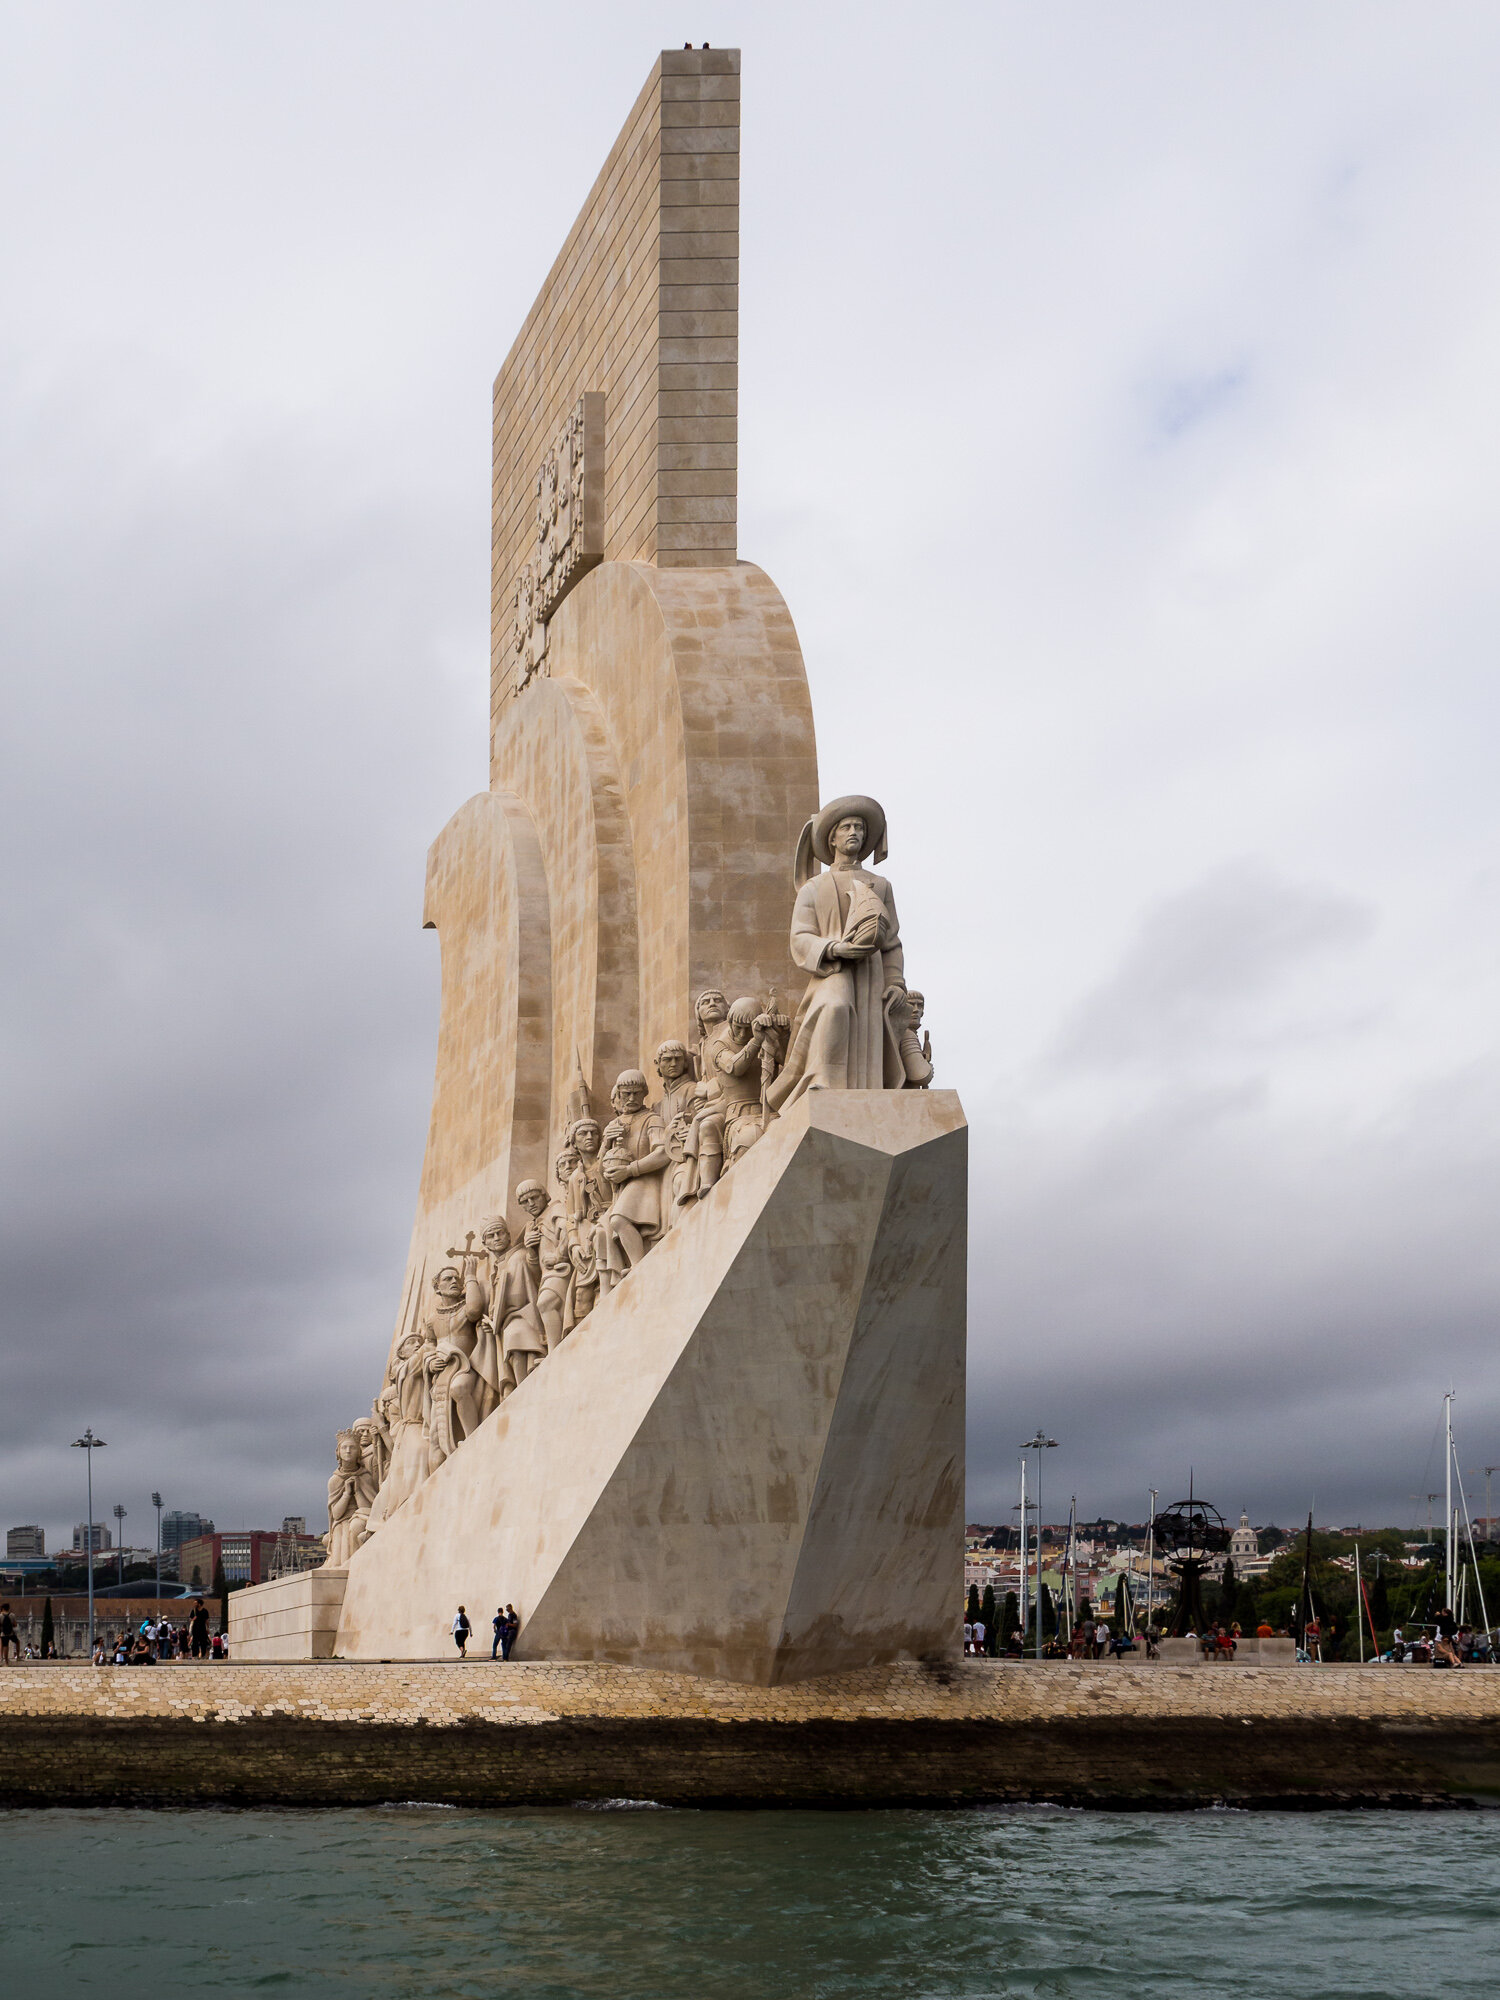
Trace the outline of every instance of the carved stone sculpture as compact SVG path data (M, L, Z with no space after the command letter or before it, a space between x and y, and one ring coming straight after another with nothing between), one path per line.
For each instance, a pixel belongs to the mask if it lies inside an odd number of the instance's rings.
M600 561L603 551L603 513L604 395L592 392L581 397L553 441L536 475L535 539L530 557L517 575L511 645L516 668L515 690L517 694L546 666L547 622L573 586Z
M482 1328L487 1330L496 1354L493 1400L484 1415L524 1380L532 1367L546 1355L547 1347L542 1321L536 1306L537 1282L525 1244L513 1247L506 1220L498 1217L485 1221L481 1237L489 1258L489 1272L484 1284L485 1312Z
M600 1167L611 1188L611 1203L600 1227L598 1254L601 1289L606 1291L640 1261L662 1232L662 1177L670 1161L664 1129L655 1110L647 1108L648 1079L637 1069L620 1073L611 1096L617 1115L609 1130L614 1139L607 1153L601 1155Z
M905 1074L905 1089L924 1089L929 1087L934 1073L931 1057L931 1038L922 1028L925 1000L922 993L908 988L905 998L905 1024L901 1031L899 1047Z
M694 1047L694 1066L697 1077L701 1080L709 1073L705 1051L707 1042L727 1017L728 1005L723 989L711 987L699 994L693 1008L697 1032Z
M761 1136L767 1120L766 1096L777 1065L779 1032L776 1017L763 1011L758 1000L743 997L731 1005L722 1038L712 1048L720 1095L717 1112L724 1164L729 1166Z
M368 1517L375 1498L375 1477L366 1463L362 1441L353 1428L339 1433L336 1448L336 1468L328 1483L329 1528L325 1540L328 1567L343 1567L368 1537Z
M810 977L793 1022L785 1066L767 1094L768 1108L779 1111L810 1089L900 1089L907 1080L892 1012L906 993L898 922L890 883L861 866L867 856L882 861L887 853L884 810L871 798L851 795L834 801L808 822L799 841L793 875L797 888L790 938L791 955ZM815 873L818 863L828 864L829 873Z
M428 1447L424 1423L426 1342L421 1331L407 1333L396 1347L386 1388L380 1400L388 1413L390 1445L388 1465L371 1510L369 1526L372 1531L410 1496L426 1475Z
M499 1364L492 1331L479 1332L488 1304L485 1287L476 1277L462 1275L456 1266L445 1266L433 1277L434 1300L422 1325L425 1348L422 1365L425 1379L424 1422L428 1446L427 1471L435 1470L474 1431L487 1413L482 1399L484 1387L491 1387L498 1398ZM478 1367L475 1363L476 1349L481 1347Z
M568 1329L566 1315L573 1270L569 1249L569 1226L565 1203L550 1201L545 1188L538 1181L524 1180L515 1189L516 1202L530 1218L521 1240L535 1287L535 1302L545 1338L546 1349L549 1353L560 1343Z

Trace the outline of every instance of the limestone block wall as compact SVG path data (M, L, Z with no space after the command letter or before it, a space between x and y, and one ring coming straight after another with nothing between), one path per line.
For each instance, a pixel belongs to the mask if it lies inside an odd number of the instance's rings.
M495 381L493 402L492 575L492 702L496 713L510 693L509 644L514 583L534 533L534 482L548 443L581 393L605 394L605 557L616 560L642 559L670 569L732 565L736 552L737 370L740 58L737 50L664 50L645 84Z
M168 1665L152 1670L30 1665L0 1673L0 1804L359 1803L413 1798L476 1805L631 1797L689 1804L1052 1801L1171 1808L1224 1800L1263 1805L1470 1803L1500 1794L1500 1673L1337 1667L1195 1673L1091 1663L1018 1667L968 1660L937 1671L901 1664L770 1689L611 1666L492 1665L481 1660L405 1665Z

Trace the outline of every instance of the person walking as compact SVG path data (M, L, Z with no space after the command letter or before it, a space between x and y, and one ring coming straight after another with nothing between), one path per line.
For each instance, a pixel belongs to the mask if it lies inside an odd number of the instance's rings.
M18 1632L9 1602L0 1603L0 1663L7 1665L20 1663L20 1646Z
M507 1602L504 1618L504 1627L502 1633L502 1659L508 1662L520 1628L520 1619L513 1606Z
M452 1625L452 1634L460 1659L466 1659L466 1647L472 1628L464 1606L460 1605Z
M191 1656L194 1660L206 1659L210 1652L209 1618L204 1600L200 1597L195 1600L188 1627Z

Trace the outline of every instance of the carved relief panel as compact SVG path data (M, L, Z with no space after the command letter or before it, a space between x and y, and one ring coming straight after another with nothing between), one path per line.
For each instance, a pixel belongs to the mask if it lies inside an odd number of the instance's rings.
M514 689L518 695L538 673L545 671L547 622L566 595L602 558L604 543L604 395L595 391L583 394L549 448L538 473L536 483L535 537L529 557L523 564L515 586L512 646L515 670Z

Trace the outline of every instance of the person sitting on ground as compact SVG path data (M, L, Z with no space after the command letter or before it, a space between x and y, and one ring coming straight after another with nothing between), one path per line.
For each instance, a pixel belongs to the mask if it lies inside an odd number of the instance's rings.
M1006 1643L1006 1652L1009 1657L1019 1659L1023 1656L1024 1646L1024 1637L1019 1627L1012 1629Z

